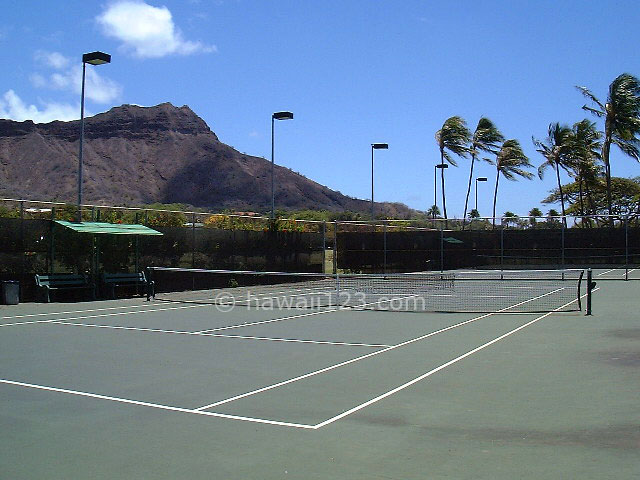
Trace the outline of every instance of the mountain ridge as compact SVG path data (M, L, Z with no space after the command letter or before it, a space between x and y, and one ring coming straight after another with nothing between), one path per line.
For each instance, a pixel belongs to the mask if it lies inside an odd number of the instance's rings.
M244 154L223 143L204 121L187 106L176 107L168 102L151 107L123 105L85 119L83 196L86 203L135 206L153 203L182 203L198 207L268 212L271 204L271 163L263 158ZM79 120L66 122L61 121L39 124L29 120L22 122L0 119L0 196L73 202L77 193L77 161L80 127ZM276 165L274 171L276 186L275 198L276 208L289 210L310 209L341 211L369 212L370 202L344 195L282 166ZM408 217L413 211L401 203L376 203L376 210L385 216Z

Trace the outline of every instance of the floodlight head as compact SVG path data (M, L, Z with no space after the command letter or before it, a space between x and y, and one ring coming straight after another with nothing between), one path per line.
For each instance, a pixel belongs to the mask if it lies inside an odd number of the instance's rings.
M448 164L444 163L440 164L437 164L435 167L439 169L444 169L448 168Z
M389 147L387 143L374 143L371 145L373 149L388 149Z
M280 112L276 112L272 114L272 118L276 120L288 120L293 119L293 113L291 112L286 111L282 111Z
M107 54L103 52L96 51L91 53L83 54L82 59L83 63L88 63L94 65L99 65L103 64L110 63L111 59L111 55Z
M476 181L482 182L484 182L488 181L487 177L478 177L477 176Z

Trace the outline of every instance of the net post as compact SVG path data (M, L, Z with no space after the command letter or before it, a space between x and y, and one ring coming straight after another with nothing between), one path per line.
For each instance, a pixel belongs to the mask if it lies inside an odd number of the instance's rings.
M587 271L587 298L586 315L588 316L592 315L592 290L595 285L592 281L592 270L590 267Z
M146 300L150 301L151 297L155 297L154 281L153 280L151 276L151 271L152 271L150 267L145 267L145 276L147 281L147 285Z

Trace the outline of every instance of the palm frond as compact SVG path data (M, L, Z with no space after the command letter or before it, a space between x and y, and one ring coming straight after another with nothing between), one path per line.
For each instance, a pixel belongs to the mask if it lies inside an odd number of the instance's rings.
M486 117L481 117L472 138L472 149L475 151L479 150L492 153L496 153L498 151L500 142L504 142L504 137L491 120Z
M593 114L599 118L603 118L606 114L606 112L594 109L583 104L582 109Z
M581 86L576 86L576 87L582 94L584 96L590 100L593 103L599 106L601 111L603 112L605 111L605 107L600 101L587 87ZM584 110L585 106L583 106Z
M466 122L460 116L454 116L449 118L445 121L441 130L436 134L441 150L445 149L461 157L466 157L470 151L469 144L471 135L466 125ZM454 165L455 165L455 162L450 162Z

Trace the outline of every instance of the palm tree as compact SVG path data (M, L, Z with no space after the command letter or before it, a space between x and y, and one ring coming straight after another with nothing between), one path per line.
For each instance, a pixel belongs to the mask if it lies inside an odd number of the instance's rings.
M532 228L536 228L538 220L537 221L538 218L543 216L542 212L539 208L535 207L529 211L529 222Z
M599 174L599 169L595 162L601 158L601 148L602 150L601 134L596 128L594 122L585 119L574 124L570 141L571 145L569 155L574 178L578 180L580 213L583 218L582 222L584 225L585 205L584 198L585 194L590 205L590 209L593 210L593 201L590 193L592 186L597 183ZM590 225L590 221L586 224Z
M523 152L521 146L517 140L513 139L509 139L504 142L496 156L496 168L497 172L494 195L493 208L493 227L495 227L496 205L499 180L501 174L508 180L514 180L517 175L529 179L533 178L533 174L523 169L532 167L527 156Z
M605 120L604 140L602 146L602 158L605 168L608 213L612 216L612 209L610 155L610 149L612 144L616 145L625 154L640 162L640 140L638 136L640 132L640 81L631 74L623 73L616 78L610 85L606 104L598 100L592 92L585 87L577 86L583 95L593 102L596 108L589 107L585 105L582 108Z
M474 164L477 157L481 151L496 154L499 148L499 143L504 141L504 137L489 118L481 117L471 139L471 148L470 146L471 162L468 186L465 203L463 219L466 219L469 199L473 176ZM490 161L488 158L482 160ZM463 230L464 228L464 220L463 222Z
M570 127L566 125L561 125L557 122L549 125L548 132L548 137L544 143L532 137L532 141L536 147L536 150L544 156L546 160L538 169L538 175L541 180L544 176L544 172L548 167L555 168L560 196L563 218L566 214L565 206L560 177L560 168L562 167L565 171L569 171L569 164L568 155L571 147L572 131ZM566 228L566 219L563 220Z
M434 219L438 216L440 215L440 211L437 205L434 204L434 205L429 208L426 213L427 213L428 216Z
M457 166L456 162L449 152L461 157L466 157L469 151L469 145L471 134L467 127L465 120L458 116L454 116L447 119L444 123L442 128L436 132L435 136L440 152L442 165L446 161L453 166ZM444 178L444 169L441 167L442 200L443 198L443 213L446 221L447 217Z

